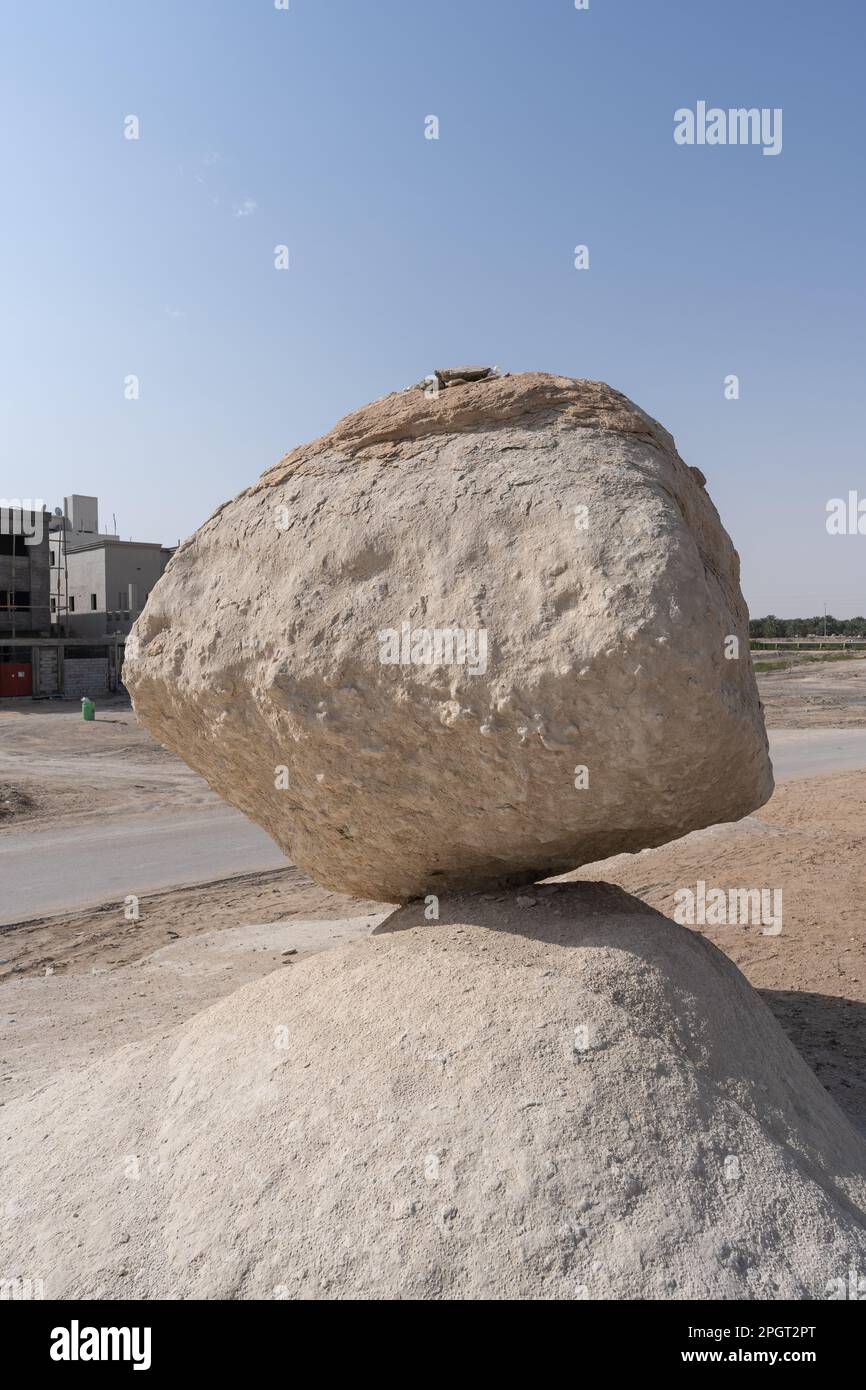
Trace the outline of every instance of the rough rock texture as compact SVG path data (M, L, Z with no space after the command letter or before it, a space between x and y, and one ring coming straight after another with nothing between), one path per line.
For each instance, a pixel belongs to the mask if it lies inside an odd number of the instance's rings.
M371 1298L814 1299L866 1263L866 1148L736 968L712 944L609 885L562 884L532 890L533 907L511 892L497 899L443 897L440 922L426 922L420 904L400 909L368 939L329 951L254 982L157 1041L134 1044L86 1071L71 1074L0 1110L5 1218L0 1225L0 1275L45 1280L45 1297L246 1298Z
M739 588L739 562L697 471L685 466L665 430L623 396L603 384L534 373L451 384L436 396L419 389L395 393L344 419L329 435L296 450L210 519L173 557L128 642L123 676L140 717L156 737L204 775L214 789L264 827L294 862L325 886L383 901L405 901L443 888L532 881L611 854L654 846L707 824L740 818L765 802L773 790L765 732L747 648L747 614ZM387 664L389 633L402 643L404 630L412 635L396 656L434 659L432 664ZM741 642L739 659L725 658L731 635ZM460 632L469 644L461 664Z

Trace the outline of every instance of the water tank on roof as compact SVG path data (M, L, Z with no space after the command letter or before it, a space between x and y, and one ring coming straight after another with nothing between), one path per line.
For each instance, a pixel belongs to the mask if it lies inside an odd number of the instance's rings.
M70 531L74 533L88 533L98 534L98 498L89 496L75 494L64 498L64 509Z

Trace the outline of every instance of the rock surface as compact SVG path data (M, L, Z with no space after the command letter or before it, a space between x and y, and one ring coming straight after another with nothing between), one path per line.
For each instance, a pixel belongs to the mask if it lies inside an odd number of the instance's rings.
M750 662L737 556L696 471L684 465L666 431L625 397L603 384L533 373L453 383L437 395L420 389L394 393L346 418L329 435L297 449L213 517L176 552L128 641L124 673L137 713L155 736L205 776L214 789L264 827L297 865L325 886L359 896L397 903L452 887L528 882L616 853L657 845L708 824L738 819L764 803L773 791L766 736Z
M0 1110L5 1218L0 1225L0 1270L5 1278L45 1278L45 1298L818 1299L866 1263L866 1148L737 969L712 944L609 885L577 883L536 887L535 906L518 907L516 894L442 898L439 921L426 922L421 904L399 909L367 939L320 954L248 985L158 1040L131 1045L87 1070L70 1073Z

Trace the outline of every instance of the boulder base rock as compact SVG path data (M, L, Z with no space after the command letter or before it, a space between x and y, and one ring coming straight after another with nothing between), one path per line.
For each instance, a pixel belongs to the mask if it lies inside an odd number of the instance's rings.
M773 790L766 737L750 661L737 555L703 486L703 475L683 464L668 433L622 395L599 383L534 373L453 383L437 395L418 390L395 393L350 416L329 435L295 451L215 515L174 555L128 642L124 677L141 720L227 799L264 827L293 861L323 885L362 897L398 902L449 888L532 881L612 854L654 846L711 823L738 819L765 802Z
M576 883L534 889L535 906L519 905L515 896L443 898L439 922L426 922L420 904L398 910L370 937L251 983L162 1039L130 1046L87 1071L70 1074L1 1111L6 1218L0 1227L0 1267L5 1278L45 1277L45 1298L820 1299L866 1265L866 1148L735 966L712 945L611 886Z

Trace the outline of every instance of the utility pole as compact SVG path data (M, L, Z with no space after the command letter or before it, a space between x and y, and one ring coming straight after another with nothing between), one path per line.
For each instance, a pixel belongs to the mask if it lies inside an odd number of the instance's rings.
M8 596L11 606L11 636L14 642L16 631L16 585L17 581L16 572L16 543L17 537L14 522L14 515L10 505L9 513L11 548L11 566L10 571L12 588ZM23 509L21 515L21 527L23 535ZM14 649L12 655L13 662L17 659Z
M67 521L66 512L64 503L64 509L62 530L63 546L64 574L64 615L63 636L69 636L69 606L68 583L68 558Z

